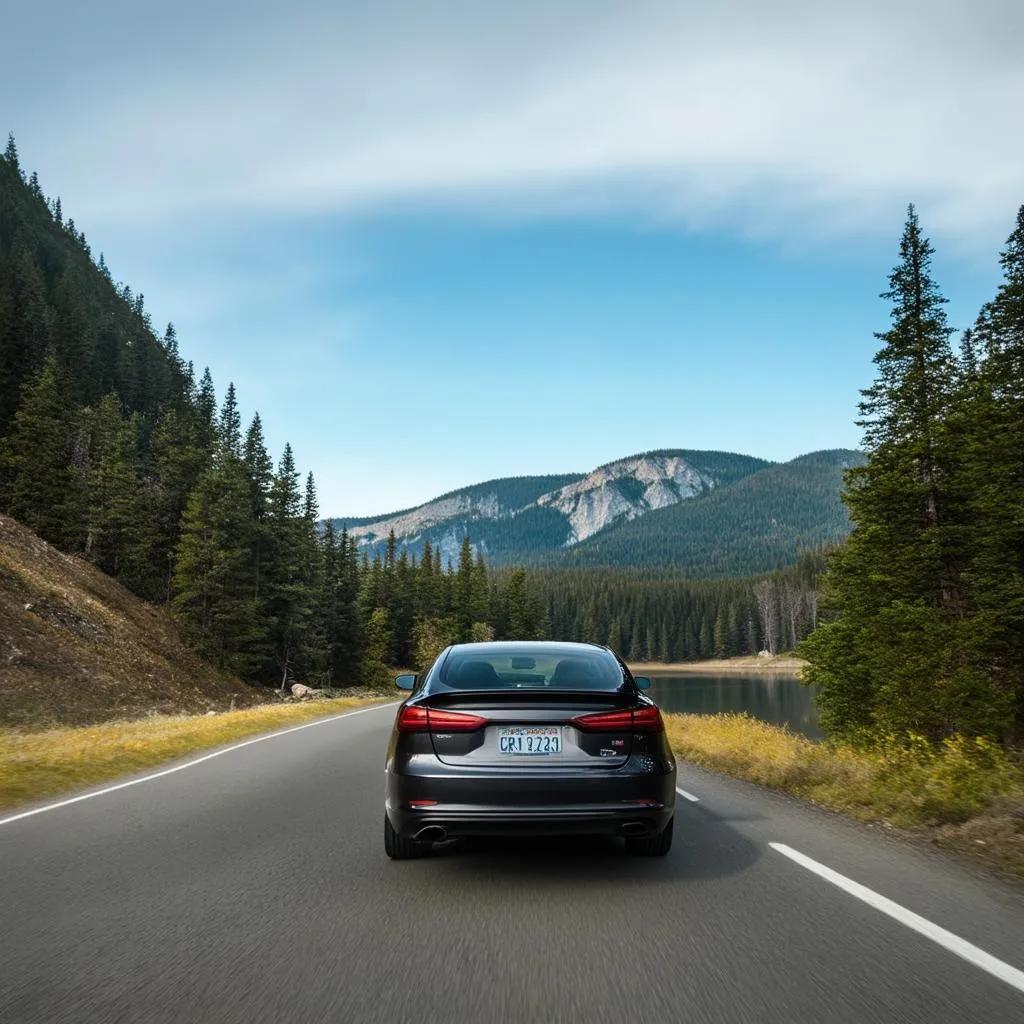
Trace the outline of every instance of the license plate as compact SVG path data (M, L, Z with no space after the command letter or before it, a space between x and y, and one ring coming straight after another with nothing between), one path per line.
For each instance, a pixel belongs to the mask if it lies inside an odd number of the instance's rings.
M511 726L507 727L499 727L498 734L499 750L501 754L518 755L553 755L561 752L561 729L557 726Z

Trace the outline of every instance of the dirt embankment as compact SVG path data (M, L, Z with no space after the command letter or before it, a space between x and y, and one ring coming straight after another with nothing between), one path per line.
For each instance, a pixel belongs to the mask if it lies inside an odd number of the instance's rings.
M0 515L0 727L35 729L53 725L80 725L137 717L151 713L172 714L248 707L274 698L268 691L251 686L207 664L186 647L167 610L146 604L84 560L62 554L12 519Z

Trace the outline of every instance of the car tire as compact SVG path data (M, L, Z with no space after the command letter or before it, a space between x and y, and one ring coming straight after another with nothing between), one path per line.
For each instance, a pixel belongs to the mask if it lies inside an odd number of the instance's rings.
M388 857L393 860L418 858L424 856L429 852L431 844L404 837L397 833L392 826L389 819L385 813L384 840L385 850Z
M674 823L674 817L661 832L649 837L637 838L626 838L626 852L635 855L658 856L664 856L668 854L672 846Z

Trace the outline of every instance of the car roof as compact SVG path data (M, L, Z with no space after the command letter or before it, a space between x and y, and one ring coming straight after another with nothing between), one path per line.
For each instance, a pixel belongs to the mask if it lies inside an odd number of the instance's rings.
M574 642L537 640L539 641L493 641L452 645L451 651L478 653L482 656L508 654L518 651L570 656L574 654L600 654L611 655L611 651L606 647L597 644Z

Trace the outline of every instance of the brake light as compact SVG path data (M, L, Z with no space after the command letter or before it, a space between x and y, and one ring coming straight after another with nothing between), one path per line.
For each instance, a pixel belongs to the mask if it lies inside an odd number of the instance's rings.
M571 724L584 731L613 732L663 732L663 724L659 710L655 705L632 710L618 710L588 714L571 719Z
M654 732L661 732L665 730L658 706L647 706L633 711L633 731Z
M631 732L633 727L633 712L629 710L617 710L613 711L588 714L572 719L572 724L583 731L608 731Z
M422 707L406 705L401 709L396 723L398 731L407 732L428 732L429 728L426 709Z
M467 732L474 731L486 725L487 720L482 717L466 713L427 709L430 732Z
M402 708L397 721L397 729L402 732L469 732L477 730L486 724L486 719L479 716L463 713L447 711L440 711L416 705L407 705Z

